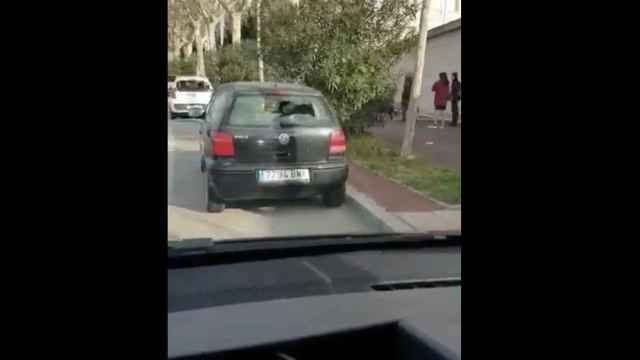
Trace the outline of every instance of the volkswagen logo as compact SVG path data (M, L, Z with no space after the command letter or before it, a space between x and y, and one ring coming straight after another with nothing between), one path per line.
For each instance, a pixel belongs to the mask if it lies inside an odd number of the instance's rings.
M289 135L285 133L281 133L278 137L279 142L283 145L287 145L288 144L290 139Z

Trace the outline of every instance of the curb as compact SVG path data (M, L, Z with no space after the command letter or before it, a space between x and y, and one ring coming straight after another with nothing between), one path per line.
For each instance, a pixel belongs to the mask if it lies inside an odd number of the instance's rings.
M398 217L388 212L383 208L378 205L375 201L365 194L356 190L352 185L346 183L346 194L360 210L371 217L388 232L398 232L403 233L410 232L414 232L418 229L416 229Z

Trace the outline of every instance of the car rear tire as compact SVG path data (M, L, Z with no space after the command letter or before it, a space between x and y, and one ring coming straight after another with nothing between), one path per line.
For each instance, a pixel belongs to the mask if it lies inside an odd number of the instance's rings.
M208 213L219 213L225 210L226 204L216 197L215 194L211 188L209 188L209 174L207 173L206 179L207 183L206 188L206 209Z
M346 196L346 189L344 184L341 185L326 192L322 195L322 199L325 206L332 207L336 207L340 206L344 203Z
M207 204L207 212L210 213L218 213L223 212L226 206L225 203L216 202L210 201L208 201Z

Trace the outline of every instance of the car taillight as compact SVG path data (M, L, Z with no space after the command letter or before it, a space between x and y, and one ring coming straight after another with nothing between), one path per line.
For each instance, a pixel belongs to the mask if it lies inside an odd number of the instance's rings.
M336 155L343 154L346 150L346 139L344 134L342 130L336 130L331 133L329 144L329 155Z
M214 132L212 139L213 151L214 155L219 156L235 156L235 153L232 135L227 133L221 132Z

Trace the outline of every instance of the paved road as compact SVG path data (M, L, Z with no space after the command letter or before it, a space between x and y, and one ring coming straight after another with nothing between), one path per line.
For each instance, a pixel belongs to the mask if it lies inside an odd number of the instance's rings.
M168 169L168 220L169 226L168 231L169 241L177 238L212 237L216 239L227 239L245 237L253 237L353 233L365 233L384 232L378 222L362 212L350 201L338 208L325 208L318 199L242 203L219 214L210 214L205 211L205 177L200 173L199 166L198 124L189 120L175 120L168 123L169 138Z
M413 148L415 155L424 157L430 160L436 165L454 170L459 176L461 173L461 127L454 128L450 127L434 129L427 126L426 122L418 121L416 124L416 128ZM387 123L384 127L373 127L368 130L372 133L377 136L398 150L400 149L404 132L404 122L396 120Z

